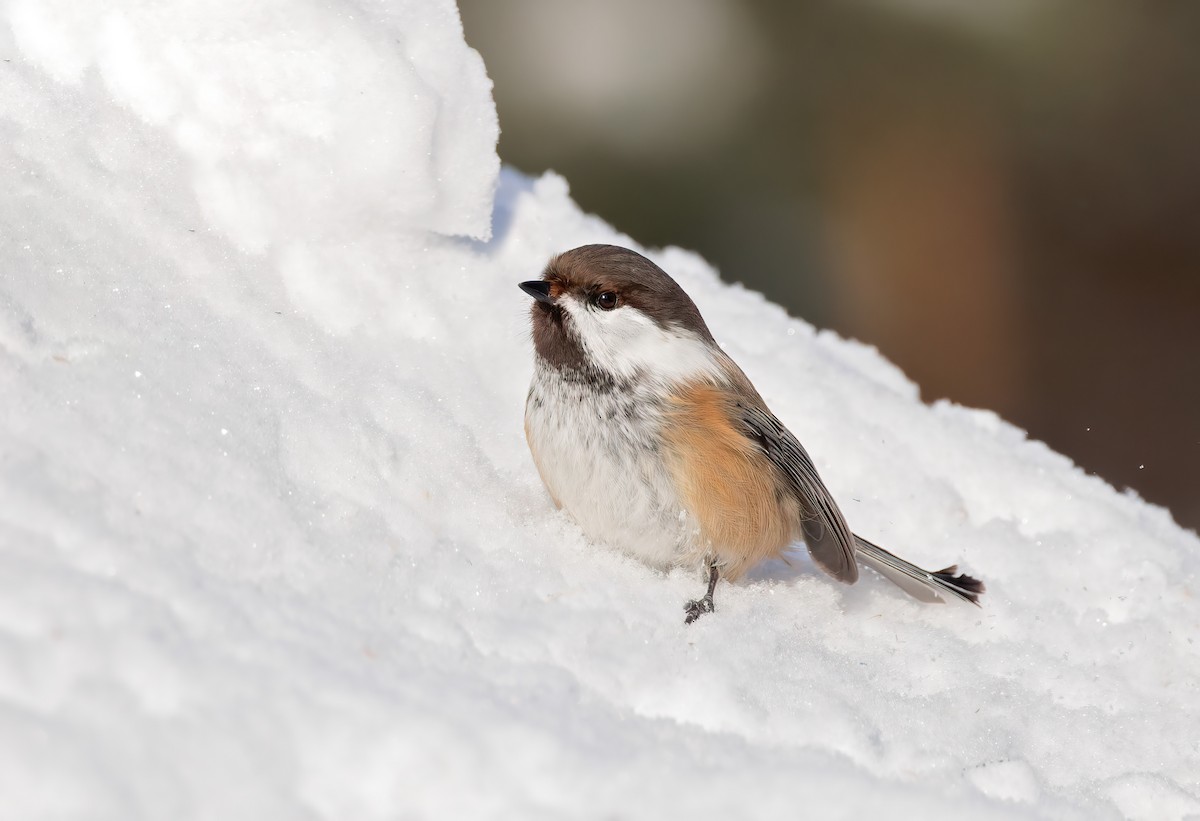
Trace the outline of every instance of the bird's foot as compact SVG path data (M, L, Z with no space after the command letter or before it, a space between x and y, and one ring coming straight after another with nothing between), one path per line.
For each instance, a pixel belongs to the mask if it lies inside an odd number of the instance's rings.
M686 603L684 607L686 615L685 618L685 624L690 624L697 620L702 614L714 612L715 608L711 594L697 600L692 600Z

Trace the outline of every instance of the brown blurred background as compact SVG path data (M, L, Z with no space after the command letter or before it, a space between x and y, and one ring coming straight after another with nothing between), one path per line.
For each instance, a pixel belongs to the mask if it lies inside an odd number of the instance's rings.
M496 86L503 160L530 173L552 168L568 177L576 201L647 244L695 248L718 266L725 280L742 281L810 321L876 345L921 385L923 396L990 408L1108 480L1169 507L1182 525L1200 529L1200 2L1131 2L1127 0L652 0L459 0L468 41L482 53Z

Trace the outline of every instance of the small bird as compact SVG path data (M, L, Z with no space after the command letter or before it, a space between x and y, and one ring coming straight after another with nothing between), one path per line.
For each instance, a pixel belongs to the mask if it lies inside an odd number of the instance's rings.
M733 581L762 560L774 558L802 539L816 565L840 582L855 583L860 559L922 602L938 602L950 598L978 604L984 584L952 567L927 572L853 533L802 445L772 413L744 373L717 344L693 301L667 273L638 252L612 245L586 245L553 257L540 279L518 285L535 300L531 313L536 365L526 403L525 432L535 465L555 505L566 510L590 539L615 546L653 567L694 566L708 571L707 593L685 605L685 624L714 609L713 596L719 576Z

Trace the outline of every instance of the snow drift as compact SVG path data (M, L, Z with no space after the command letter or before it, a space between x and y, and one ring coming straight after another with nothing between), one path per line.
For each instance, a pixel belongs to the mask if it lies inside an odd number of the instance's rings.
M716 275L700 258L675 248L649 253L693 295L717 337L810 451L855 530L926 566L958 561L989 584L984 608L919 605L869 573L853 588L827 581L799 554L721 592L719 613L685 629L680 609L699 581L681 571L665 576L588 543L548 502L526 452L520 425L531 360L520 280L536 276L550 253L588 242L635 243L572 204L564 180L499 170L490 85L450 2L56 3L27 0L4 5L0 31L0 363L0 817L111 818L677 817L688 811L727 817L1182 817L1200 812L1200 609L1196 580L1200 543L1161 510L1111 488L987 412L919 402L917 389L873 350L814 328Z

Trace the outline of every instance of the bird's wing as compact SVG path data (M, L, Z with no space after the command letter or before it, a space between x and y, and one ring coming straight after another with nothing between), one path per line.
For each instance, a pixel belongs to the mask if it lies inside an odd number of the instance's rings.
M858 578L854 537L834 499L822 481L811 459L801 444L776 417L764 408L739 403L738 409L747 435L754 440L794 491L802 512L802 529L806 545L815 563L836 579L852 584Z

